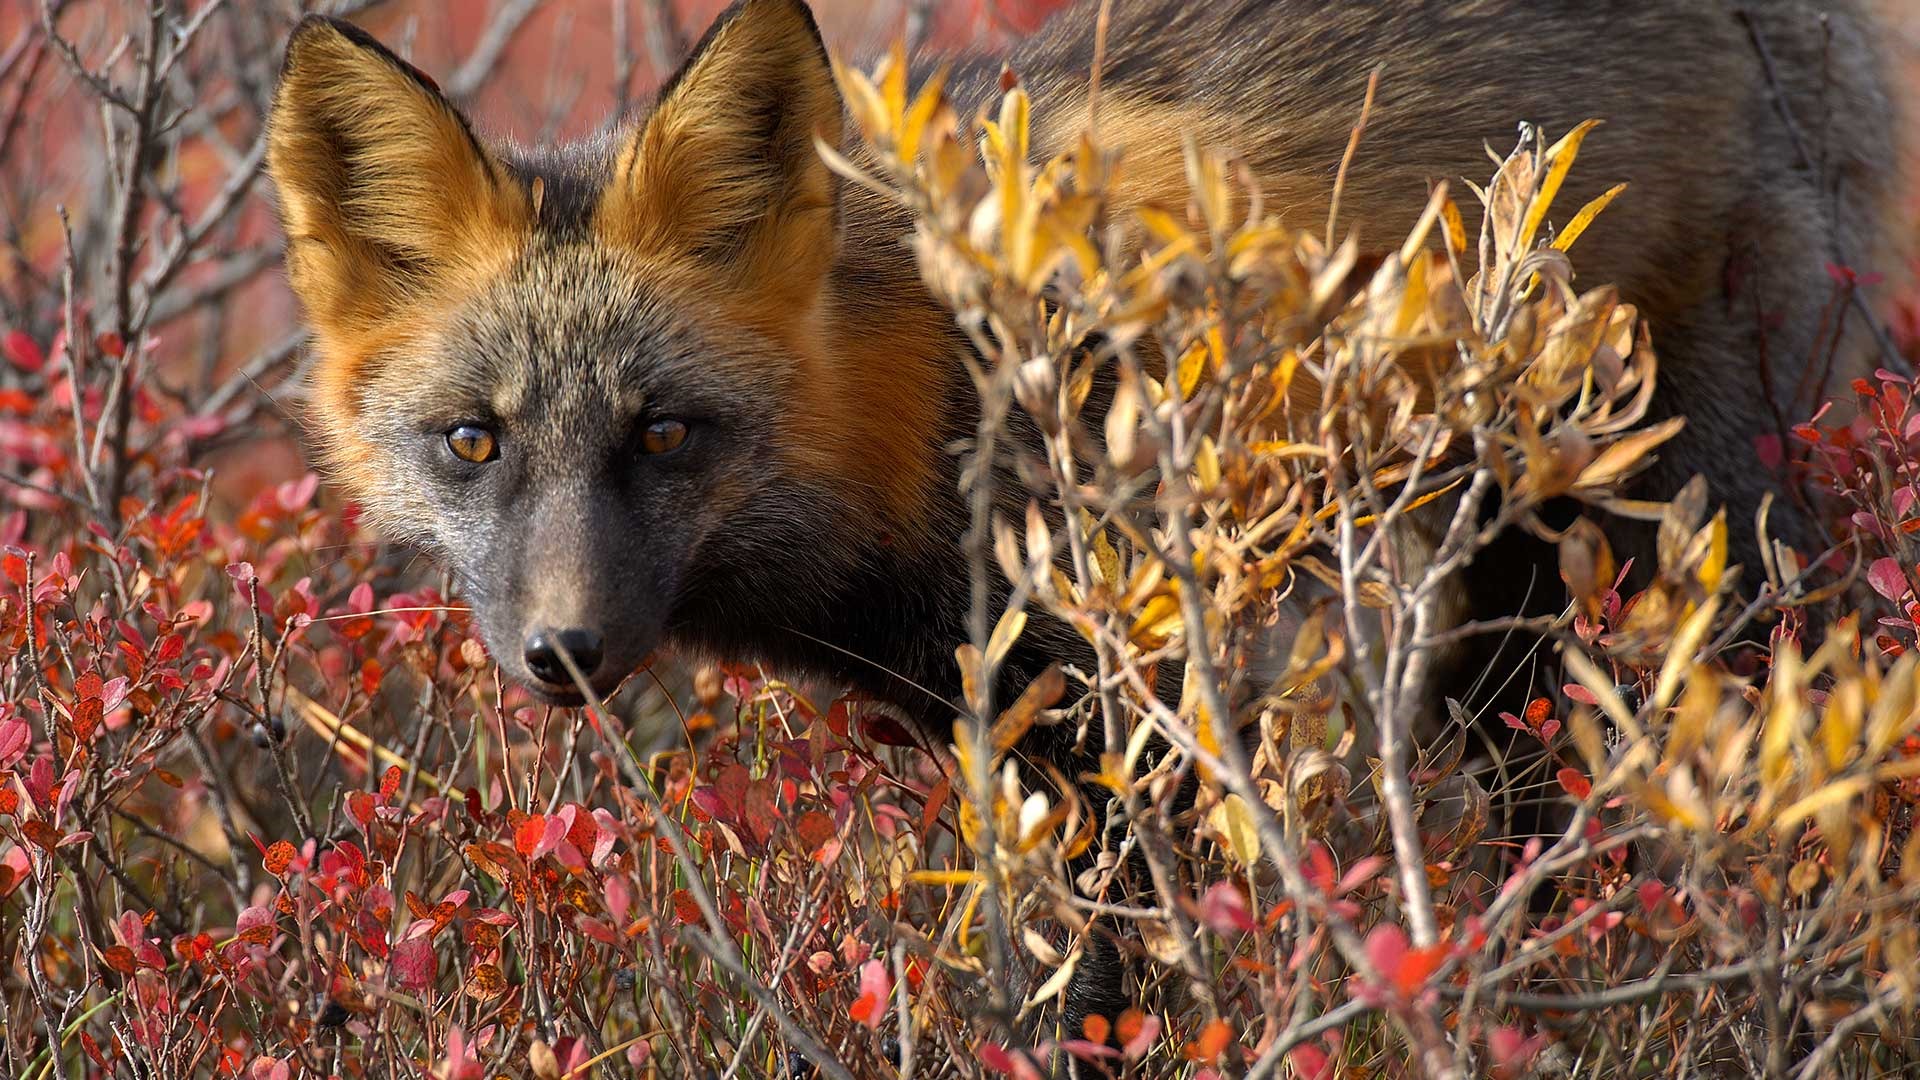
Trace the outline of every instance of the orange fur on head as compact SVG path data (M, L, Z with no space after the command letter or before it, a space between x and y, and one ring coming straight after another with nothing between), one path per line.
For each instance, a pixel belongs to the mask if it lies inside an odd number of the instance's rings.
M796 0L749 0L716 23L682 72L664 89L651 116L623 145L595 219L596 232L609 244L645 253L689 256L723 266L732 284L753 290L766 301L805 304L814 299L834 258L836 246L836 180L814 149L815 136L838 145L842 108L825 52L805 5Z
M346 391L377 342L503 267L528 234L532 215L529 194L475 138L461 116L427 80L355 27L312 16L297 28L289 43L282 79L271 117L267 168L277 188L288 244L288 276L307 313L319 349L313 387L323 402L344 416L353 412Z
M870 261L873 237L844 238L839 182L816 150L815 138L838 147L843 135L843 106L811 14L801 0L744 0L716 21L681 72L664 87L653 112L621 146L592 223L599 242L634 255L645 276L710 310L709 319L734 323L780 345L793 397L784 451L803 475L836 478L849 507L903 526L924 519L924 502L934 482L933 456L943 417L940 365L951 357L952 317L927 300L898 244L908 225L881 240L882 271L863 262L853 275L869 282L864 296L837 296L834 283L846 257ZM886 280L888 304L876 305L871 282L898 269L904 277Z

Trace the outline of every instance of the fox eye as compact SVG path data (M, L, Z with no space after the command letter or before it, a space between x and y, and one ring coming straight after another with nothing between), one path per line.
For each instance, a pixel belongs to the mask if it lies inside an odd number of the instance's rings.
M456 457L471 463L485 463L497 457L497 448L495 436L485 428L470 424L462 424L449 431L446 436L447 445Z
M644 452L651 455L664 454L677 449L685 442L688 435L688 427L684 422L674 419L661 419L650 422L643 431L641 441Z

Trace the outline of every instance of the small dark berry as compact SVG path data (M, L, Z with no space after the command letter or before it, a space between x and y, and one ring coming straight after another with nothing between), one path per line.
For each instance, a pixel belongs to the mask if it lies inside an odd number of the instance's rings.
M1629 713L1637 713L1643 704L1643 699L1637 684L1618 684L1613 690Z

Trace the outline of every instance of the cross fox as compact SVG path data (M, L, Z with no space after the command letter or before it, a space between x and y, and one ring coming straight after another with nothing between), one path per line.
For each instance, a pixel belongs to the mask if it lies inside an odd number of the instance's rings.
M287 269L313 333L307 392L318 458L378 529L432 553L454 572L497 661L545 700L578 703L568 658L597 695L612 691L657 647L811 673L866 689L945 731L959 690L952 648L967 635L967 514L951 443L971 432L977 404L962 362L966 340L921 283L902 209L829 171L813 142L853 143L824 45L803 0L740 0L718 18L645 115L617 134L557 148L483 139L432 81L348 22L310 16L292 34L272 116L268 162L288 240ZM1293 224L1321 223L1370 69L1381 66L1378 100L1344 192L1342 216L1375 243L1397 245L1423 209L1432 179L1484 176L1487 146L1509 147L1522 120L1556 133L1600 117L1561 204L1576 206L1619 180L1631 187L1581 243L1583 276L1612 283L1649 318L1661 362L1656 411L1688 420L1645 481L1648 495L1669 495L1696 473L1730 509L1734 562L1760 567L1753 514L1773 480L1755 461L1755 439L1873 363L1864 333L1835 342L1829 262L1888 270L1895 127L1870 24L1853 0L1114 0L1102 71L1099 130L1128 163L1117 206L1185 201L1181 136L1235 149ZM1034 92L1038 151L1070 145L1085 118L1098 3L1084 0L1014 51L1010 66ZM983 106L998 88L999 62L957 69L948 85L960 108ZM1775 536L1809 545L1817 533L1784 499L1771 520ZM1044 660L1014 655L1007 668L1034 672Z

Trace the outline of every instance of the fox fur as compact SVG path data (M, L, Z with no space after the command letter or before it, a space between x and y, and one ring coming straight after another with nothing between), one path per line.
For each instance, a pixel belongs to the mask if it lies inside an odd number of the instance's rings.
M379 529L438 556L455 574L494 655L508 672L554 701L578 700L566 681L538 677L522 652L542 629L583 628L598 645L584 673L596 694L611 691L658 646L830 677L884 696L944 733L959 691L952 650L965 636L967 515L951 443L970 434L977 407L960 359L967 344L921 284L901 210L828 171L812 141L851 142L824 45L802 0L741 0L721 15L647 113L619 133L560 148L484 140L428 79L349 23L311 16L292 33L272 118L268 161L289 242L287 268L311 328L310 417L318 458ZM1099 130L1126 162L1119 205L1183 201L1182 134L1239 152L1288 223L1318 227L1371 69L1382 66L1378 100L1345 189L1341 219L1377 246L1396 246L1425 203L1430 180L1481 177L1524 120L1556 134L1598 117L1561 204L1574 206L1620 180L1631 187L1580 244L1581 280L1612 283L1649 318L1661 363L1657 410L1689 421L1645 480L1648 495L1668 495L1697 472L1728 507L1736 563L1759 567L1753 513L1775 480L1755 463L1755 440L1873 363L1858 332L1834 344L1828 262L1890 270L1895 128L1870 25L1854 0L1115 0L1103 67ZM1042 153L1065 145L1084 123L1097 3L1085 0L1017 49L1010 65L1034 92ZM998 62L963 66L949 84L964 109L987 103L997 88ZM497 456L476 464L449 453L448 432L466 424L490 434ZM1030 631L1008 668L1030 676L1068 636ZM1783 499L1773 516L1774 534L1804 547L1818 535ZM684 424L685 441L669 453L646 453L645 432L662 421ZM1513 569L1471 567L1467 592L1492 584Z

